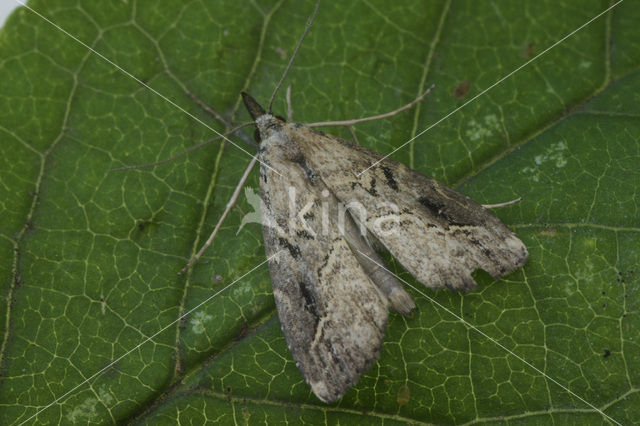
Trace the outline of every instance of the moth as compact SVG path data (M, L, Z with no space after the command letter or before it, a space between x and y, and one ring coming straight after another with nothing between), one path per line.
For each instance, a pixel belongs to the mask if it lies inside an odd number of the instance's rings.
M477 286L471 274L480 267L496 279L524 265L528 256L526 247L508 227L481 205L467 197L395 161L357 144L297 123L289 123L267 112L250 96L243 92L243 101L256 126L259 137L260 184L264 244L269 263L272 286L282 330L296 365L316 396L324 402L332 402L342 397L379 358L389 307L403 315L408 315L415 306L414 302L385 264L374 247L381 246L421 283L432 289L469 290ZM366 214L358 215L340 208L347 205L360 205ZM299 199L303 208L292 215L292 194Z
M218 223L204 245L180 272L184 272L196 262L212 242L256 161L260 163L260 187L262 230L276 306L284 336L297 367L315 395L327 404L340 399L379 358L390 308L402 315L409 315L416 305L379 254L380 249L386 251L427 288L466 291L477 287L471 273L481 268L497 279L523 266L528 258L527 248L511 230L483 206L463 195L397 162L355 143L314 129L314 125L344 125L392 116L420 102L430 89L412 102L392 112L359 120L305 125L289 122L271 113L273 101L318 11L319 1L271 97L267 111L249 94L242 92L243 100L256 128L258 152L247 168ZM163 164L175 157L160 162L118 169L122 170ZM204 108L223 120L205 104L190 94Z

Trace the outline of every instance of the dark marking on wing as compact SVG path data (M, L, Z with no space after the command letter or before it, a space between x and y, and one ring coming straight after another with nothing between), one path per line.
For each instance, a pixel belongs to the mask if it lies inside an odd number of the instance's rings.
M317 302L313 293L310 285L302 281L301 280L298 284L301 294L305 302L304 309L308 311L314 318L314 320L316 327L320 320L320 316L317 309Z
M334 247L331 247L323 259L323 261L319 268L318 267L317 272L318 278L322 277L322 270L326 267L331 256L334 250Z
M479 248L483 255L491 262L498 267L501 274L506 273L506 268L499 260L494 254L492 250L488 248L479 240L475 236L474 232L468 229L456 229L453 233L454 236L458 236L459 234L463 234L470 243L475 246Z
M385 176L387 185L394 190L397 191L399 190L397 183L393 174L393 173L389 167L385 166L381 166L381 170L382 170Z
M261 191L261 194L260 194L262 202L264 203L266 209L271 210L271 202L268 193ZM266 180L266 175L265 178Z
M376 180L375 178L371 178L368 188L360 182L354 181L350 183L351 189L352 190L359 186L372 196L374 197L378 197L379 195L378 191L376 189Z
M317 175L313 169L309 167L305 157L301 154L292 159L293 162L299 165L304 172L307 178L312 185L315 185L317 179Z
M314 237L305 230L301 230L296 232L297 236L307 239L314 239Z
M457 222L456 219L449 215L444 204L433 202L429 198L425 197L421 197L418 201L422 205L428 209L434 216L443 220L447 223L446 230L450 225L459 226L468 226L469 224Z
M489 258L493 257L492 256L492 251L483 245L478 239L473 236L466 233L465 234L468 235L468 241L479 248L483 254Z
M279 240L279 244L284 247L290 252L291 256L297 260L301 259L301 255L300 248L296 245L292 244L284 238L280 238Z
M371 195L375 197L379 196L378 195L378 194L375 187L376 187L376 180L375 178L371 178L370 183L370 188L368 189L365 188L366 191Z
M303 166L303 169L308 179L311 184L315 184L316 182L317 176L315 172L310 168L307 166L306 161Z

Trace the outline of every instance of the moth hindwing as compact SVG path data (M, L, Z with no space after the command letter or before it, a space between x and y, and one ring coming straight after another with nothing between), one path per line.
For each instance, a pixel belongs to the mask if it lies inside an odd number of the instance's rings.
M327 403L339 399L379 357L389 306L401 314L408 314L416 305L371 246L376 241L420 282L432 289L468 290L477 286L470 273L479 268L498 278L522 266L528 255L525 245L501 221L479 204L439 183L357 144L295 123L288 123L266 112L252 97L243 92L244 103L254 120L261 139L259 153L263 232L276 306L285 338L298 368L316 396Z

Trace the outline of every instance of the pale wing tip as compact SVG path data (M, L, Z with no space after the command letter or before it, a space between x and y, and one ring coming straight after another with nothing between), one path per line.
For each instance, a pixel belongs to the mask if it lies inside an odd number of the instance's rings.
M509 273L515 270L520 268L525 265L528 259L529 254L527 249L524 243L514 234L505 240L506 245L509 251L513 256L512 266L503 274L501 276Z
M330 389L325 382L318 381L316 382L310 382L309 384L314 394L322 401L326 403L331 403L341 398L344 392L339 392L335 390Z

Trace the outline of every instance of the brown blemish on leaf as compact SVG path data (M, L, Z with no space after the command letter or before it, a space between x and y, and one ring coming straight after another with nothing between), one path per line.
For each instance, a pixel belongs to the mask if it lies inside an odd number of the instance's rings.
M457 85L454 91L454 95L457 99L461 99L465 97L468 93L470 89L471 83L469 80L464 80Z
M554 228L547 228L539 232L539 234L542 236L551 237L555 237L557 234L557 230Z
M525 59L529 59L535 56L537 52L537 46L532 42L528 42L522 47L521 52L521 57Z
M404 406L408 404L410 400L410 390L408 386L407 385L403 385L398 389L397 396L397 402L399 406Z

